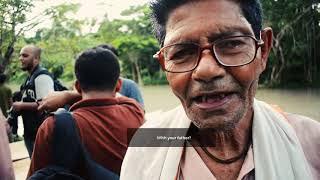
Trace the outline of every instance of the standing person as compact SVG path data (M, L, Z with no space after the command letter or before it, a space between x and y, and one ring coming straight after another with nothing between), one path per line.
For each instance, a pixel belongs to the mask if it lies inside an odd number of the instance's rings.
M1 111L0 113L0 179L3 180L14 180L15 178L13 169L12 164L11 156L7 134L5 124L5 118Z
M18 136L18 114L17 114L13 112L13 109L12 106L8 112L7 120L11 128L12 138L11 138L13 142L19 141L23 140L23 136L22 138L19 134ZM12 96L12 102L16 102L21 101L22 96L20 91L15 91Z
M136 133L131 142L132 147L128 148L121 170L121 180L170 180L175 179L184 180L203 179L250 180L254 179L261 180L301 180L320 179L320 123L309 118L284 112L256 99L255 95L260 75L265 69L272 43L272 28L262 28L262 12L259 0L159 0L151 2L151 9L155 31L162 48L155 56L159 61L165 71L170 87L181 103L179 107L149 119ZM147 128L167 128L166 137L176 133L173 128L186 128L179 134L184 137L182 141L172 141L171 144L181 145L177 147L168 146L158 147L140 147L158 139L151 136L139 136L145 132ZM143 144L138 145L139 138L143 138Z
M6 83L7 76L4 74L0 74L0 105L2 113L5 117L6 118L8 118L8 112L7 112L10 108L12 104L12 92L10 88L6 86L5 81ZM10 122L14 127L12 126L10 133L9 131L8 134L9 142L13 142L16 140L18 140L17 130L15 122ZM17 124L17 121L16 122Z
M6 86L5 81L6 83L7 76L4 74L0 74L0 106L3 114L6 118L8 116L7 112L10 108L12 104L12 92L10 88Z
M83 52L77 57L74 70L77 79L75 85L76 90L81 95L82 99L70 107L81 140L91 157L95 162L117 174L120 174L120 169L128 144L128 139L132 139L127 134L128 128L137 128L141 126L144 120L144 112L138 103L133 99L122 96L116 98L116 92L120 89L116 87L119 82L120 67L116 56L109 50L101 48L93 48ZM40 128L36 139L35 148L28 175L29 177L36 171L53 163L52 151L52 137L55 119L49 116ZM85 164L79 160L77 168L72 170L74 173L88 180L88 175Z
M54 91L54 84L53 80L51 76L47 74L40 74L35 77L34 76L40 71L44 69L39 65L41 57L41 49L34 45L27 45L21 49L19 58L21 62L21 69L30 73L24 84L21 86L20 90L22 94L22 101L18 102L14 102L12 106L13 112L23 115L22 116L24 128L24 140L30 159L32 154L33 150L34 143L37 131L44 119L44 114L39 112L37 109L38 107L38 101L49 93Z

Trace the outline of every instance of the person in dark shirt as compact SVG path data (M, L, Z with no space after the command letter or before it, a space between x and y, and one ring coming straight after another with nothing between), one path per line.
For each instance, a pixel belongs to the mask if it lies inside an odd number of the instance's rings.
M10 108L12 104L12 92L10 88L5 84L7 77L5 74L0 74L0 105L2 112L5 117L7 117L7 112Z

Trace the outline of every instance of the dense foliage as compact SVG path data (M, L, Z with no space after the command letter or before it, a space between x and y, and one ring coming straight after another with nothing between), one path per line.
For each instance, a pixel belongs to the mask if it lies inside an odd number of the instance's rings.
M70 17L69 14L77 12L79 4L63 4L46 10L43 16L49 16L52 20L52 25L49 27L38 29L36 35L31 38L24 37L22 33L18 34L13 32L10 34L16 34L14 43L16 51L7 59L14 59L6 69L6 72L10 74L13 81L19 81L26 75L19 70L19 63L17 59L17 53L22 46L27 43L33 43L38 45L44 49L42 59L42 64L57 75L62 74L61 78L68 82L74 80L73 69L73 65L75 56L84 49L104 43L110 43L118 48L122 72L122 76L128 77L133 79L141 84L149 84L162 83L166 82L165 76L158 63L152 56L160 48L157 42L153 37L151 25L148 16L149 10L147 6L132 7L121 14L130 17L125 19L111 21L106 14L102 22L98 24L96 20L78 20ZM311 85L320 84L320 45L320 4L310 0L262 0L264 10L265 26L271 26L274 31L274 39L272 53L266 71L263 75L261 81L267 85L286 85L293 83ZM26 23L25 14L32 5L30 2L23 8L19 10L19 21L15 21L21 24ZM24 0L1 0L0 12L5 12L9 17L14 11L10 11L2 6L2 2L16 2L25 3ZM99 26L98 30L83 34L82 30L85 26L93 29L94 26ZM5 32L11 29L7 26L0 26L0 32ZM11 36L5 37L1 36L1 42L9 42ZM2 52L7 46L1 46L1 64L6 65L3 60ZM0 24L7 17L0 17Z
M264 79L269 85L286 85L292 83L310 85L320 84L320 5L319 1L309 0L262 0L263 4L266 25L271 26L274 32L272 52Z

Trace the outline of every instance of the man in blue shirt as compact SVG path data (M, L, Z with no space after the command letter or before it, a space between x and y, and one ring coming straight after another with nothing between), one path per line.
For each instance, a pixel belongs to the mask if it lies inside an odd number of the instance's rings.
M121 77L122 83L122 85L120 90L120 94L127 97L135 99L142 107L143 109L144 107L144 102L140 91L136 82L130 79L125 78Z

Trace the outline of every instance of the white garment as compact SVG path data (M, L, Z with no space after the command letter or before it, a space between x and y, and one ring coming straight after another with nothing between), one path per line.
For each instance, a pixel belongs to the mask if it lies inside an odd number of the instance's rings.
M33 90L29 89L25 91L24 90L23 97L27 97L27 93L29 94L31 98L38 100L41 99L46 96L50 93L54 91L54 83L52 79L49 75L43 74L41 74L34 79L35 93Z
M253 128L253 142L255 169L255 179L260 180L274 179L299 180L307 180L312 179L303 151L296 135L293 129L283 116L268 105L255 99L253 109L254 109ZM129 147L122 165L120 180L130 180L134 179L141 180L171 180L175 179L177 174L183 147ZM153 119L149 119L141 128L189 128L191 122L186 115L182 105L166 113L153 114ZM135 137L131 140L134 141Z
M292 127L284 117L284 116L277 112L267 104L261 101L255 100L254 105L253 134L253 148L254 152L255 174L256 179L263 180L276 179L283 180L281 179L292 180L311 180L312 176L303 151L297 136Z
M40 74L42 75L37 76L34 81L35 81L35 86L36 98L37 100L41 99L50 93L54 91L54 83L52 79L49 75L44 74Z

